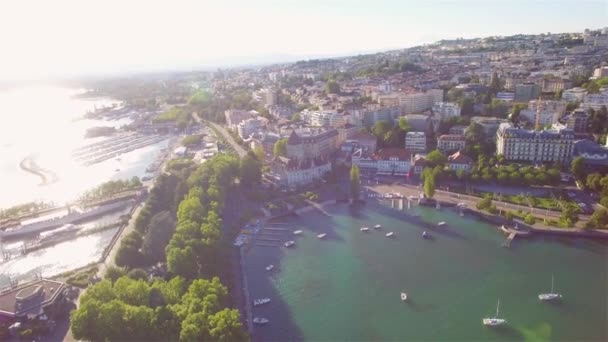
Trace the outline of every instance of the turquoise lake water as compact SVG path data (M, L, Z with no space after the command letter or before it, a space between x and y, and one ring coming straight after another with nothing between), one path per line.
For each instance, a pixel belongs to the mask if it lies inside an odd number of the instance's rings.
M383 204L370 203L356 210L342 204L326 207L333 216L327 217L315 211L300 216L280 220L278 227L304 231L300 237L284 231L281 241L296 240L294 248L256 246L246 252L246 272L252 298L271 297L272 303L253 308L253 315L270 319L270 324L255 327L254 337L267 341L304 340L308 341L379 340L525 340L533 341L564 340L608 340L608 244L596 241L547 237L515 240L510 248L501 247L505 237L492 226L467 215L460 217L454 210L416 207L410 210L399 211ZM508 325L497 329L483 326L480 319L494 315L498 298L501 302L500 316L508 320ZM550 291L552 274L555 278L555 289L564 296L562 303L540 303L536 295ZM372 227L377 224L383 225L381 230L359 231L362 226ZM421 237L422 230L428 230L434 239L425 240ZM406 304L399 299L401 291L406 291L409 297ZM447 221L447 227L434 228L438 221ZM328 233L324 241L315 236L320 233ZM268 273L264 268L272 263L276 267ZM390 239L384 235L391 230L396 238Z

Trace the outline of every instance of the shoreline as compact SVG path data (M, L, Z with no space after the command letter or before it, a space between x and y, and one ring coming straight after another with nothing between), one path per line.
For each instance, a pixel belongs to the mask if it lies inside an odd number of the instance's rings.
M518 219L514 219L511 223L502 216L489 214L481 211L475 207L467 206L464 210L476 217L489 223L502 225L503 224L509 224L515 222L518 226L523 227L531 231L534 234L556 235L568 237L595 238L604 239L608 239L608 231L590 229L572 228L561 228L545 226L544 227L539 224L534 225L530 225ZM371 192L382 193L391 192L386 190L396 188L398 192L405 193L411 193L417 191L400 185L394 185L381 184L377 185L368 185L363 187ZM439 203L443 206L456 206L456 203L435 198L433 200ZM452 198L455 200L464 200L461 198Z

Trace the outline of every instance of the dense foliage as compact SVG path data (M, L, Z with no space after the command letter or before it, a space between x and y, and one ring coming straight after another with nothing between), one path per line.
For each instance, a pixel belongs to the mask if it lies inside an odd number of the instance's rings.
M227 341L239 341L246 340L237 310L224 308L227 295L227 290L216 277L211 280L199 279L193 281L189 284L184 278L175 277L168 281L157 279L150 282L141 279L137 280L127 276L122 276L113 282L106 279L90 287L81 298L79 309L72 312L71 317L72 332L75 338L93 341L123 341L127 340L140 341L200 341L204 340Z
M184 137L181 142L182 145L186 147L196 146L202 142L202 135L191 135Z
M360 174L358 166L353 164L350 171L350 186L351 194L353 202L355 202L359 200L360 194Z
M163 113L156 117L153 121L157 123L168 122L175 122L178 128L183 129L189 124L192 119L189 111L179 107L174 107L169 110Z
M281 156L286 157L287 155L287 139L285 138L284 138L277 140L273 147L273 153L275 157L277 156Z
M90 288L82 298L78 309L72 313L72 330L76 338L94 341L142 340L149 341L201 341L205 340L224 341L241 341L247 339L240 321L239 311L226 308L228 291L217 277L226 266L226 259L222 253L226 246L222 242L222 222L221 215L227 194L231 187L237 186L243 165L233 155L217 155L193 171L189 167L177 174L163 175L159 178L137 220L133 233L123 239L116 260L117 265L125 265L127 269L111 267L106 274L106 279ZM148 281L147 273L136 267L166 260L169 273L172 277L169 281L158 279Z
M11 207L4 209L0 209L0 220L17 217L21 215L30 214L42 210L50 208L52 204L41 202L30 202L28 203L22 204Z
M172 273L189 279L199 276L208 276L218 274L218 269L222 264L218 259L220 246L219 242L222 223L221 214L224 205L225 195L229 187L233 185L240 171L238 158L228 155L218 155L199 167L188 179L189 191L185 198L181 201L177 210L177 226L174 234L166 249L168 271Z
M174 213L178 202L184 195L186 191L185 177L188 173L188 170L182 170L184 174L163 174L158 177L154 186L151 190L147 200L143 208L135 220L134 230L122 240L116 255L115 261L118 266L124 266L130 268L138 267L154 263L158 259L154 258L147 260L142 253L142 245L145 236L150 228L150 223L155 215L164 211ZM166 226L167 229L173 229L169 226Z
M124 191L138 188L142 186L142 184L138 177L134 177L129 180L113 180L105 182L93 189L85 192L81 197L81 200L87 201L96 199L105 198L120 192Z

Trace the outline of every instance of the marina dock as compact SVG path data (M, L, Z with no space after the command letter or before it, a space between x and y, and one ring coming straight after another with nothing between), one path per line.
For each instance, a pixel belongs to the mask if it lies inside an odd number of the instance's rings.
M507 235L507 237L502 246L506 248L510 247L512 242L515 238L517 236L523 236L525 237L531 234L531 232L526 230L521 230L505 227L504 225L500 226L500 230Z
M166 136L152 135L128 134L114 138L110 138L103 141L85 146L75 150L72 154L72 157L78 161L82 162L86 166L102 162L128 152L163 141L168 138Z

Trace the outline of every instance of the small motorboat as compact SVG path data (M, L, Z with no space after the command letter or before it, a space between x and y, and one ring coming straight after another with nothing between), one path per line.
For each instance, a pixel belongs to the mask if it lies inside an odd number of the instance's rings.
M364 227L360 228L360 231L365 232L369 231L369 227Z
M265 268L267 272L268 271L271 271L274 267L275 266L271 264L269 265Z
M255 299L253 303L254 306L257 306L265 304L270 302L271 301L270 298L261 298L259 299Z
M256 317L251 321L255 324L259 324L261 325L266 324L270 321L268 319L260 317Z
M292 233L295 235L301 235L302 234L302 230L296 230Z
M291 246L295 245L295 241L288 241L284 243L284 246L287 247L293 247Z
M394 232L390 232L386 234L386 237L390 238L394 236Z
M440 226L445 226L447 223L445 221L441 221L437 223L437 226L442 227Z
M323 239L328 235L325 233L320 233L322 234L318 234L317 236L319 239Z
M402 301L406 301L407 299L407 294L405 292L401 292L400 296Z
M380 229L382 226L379 224L378 224L373 227L376 229Z

